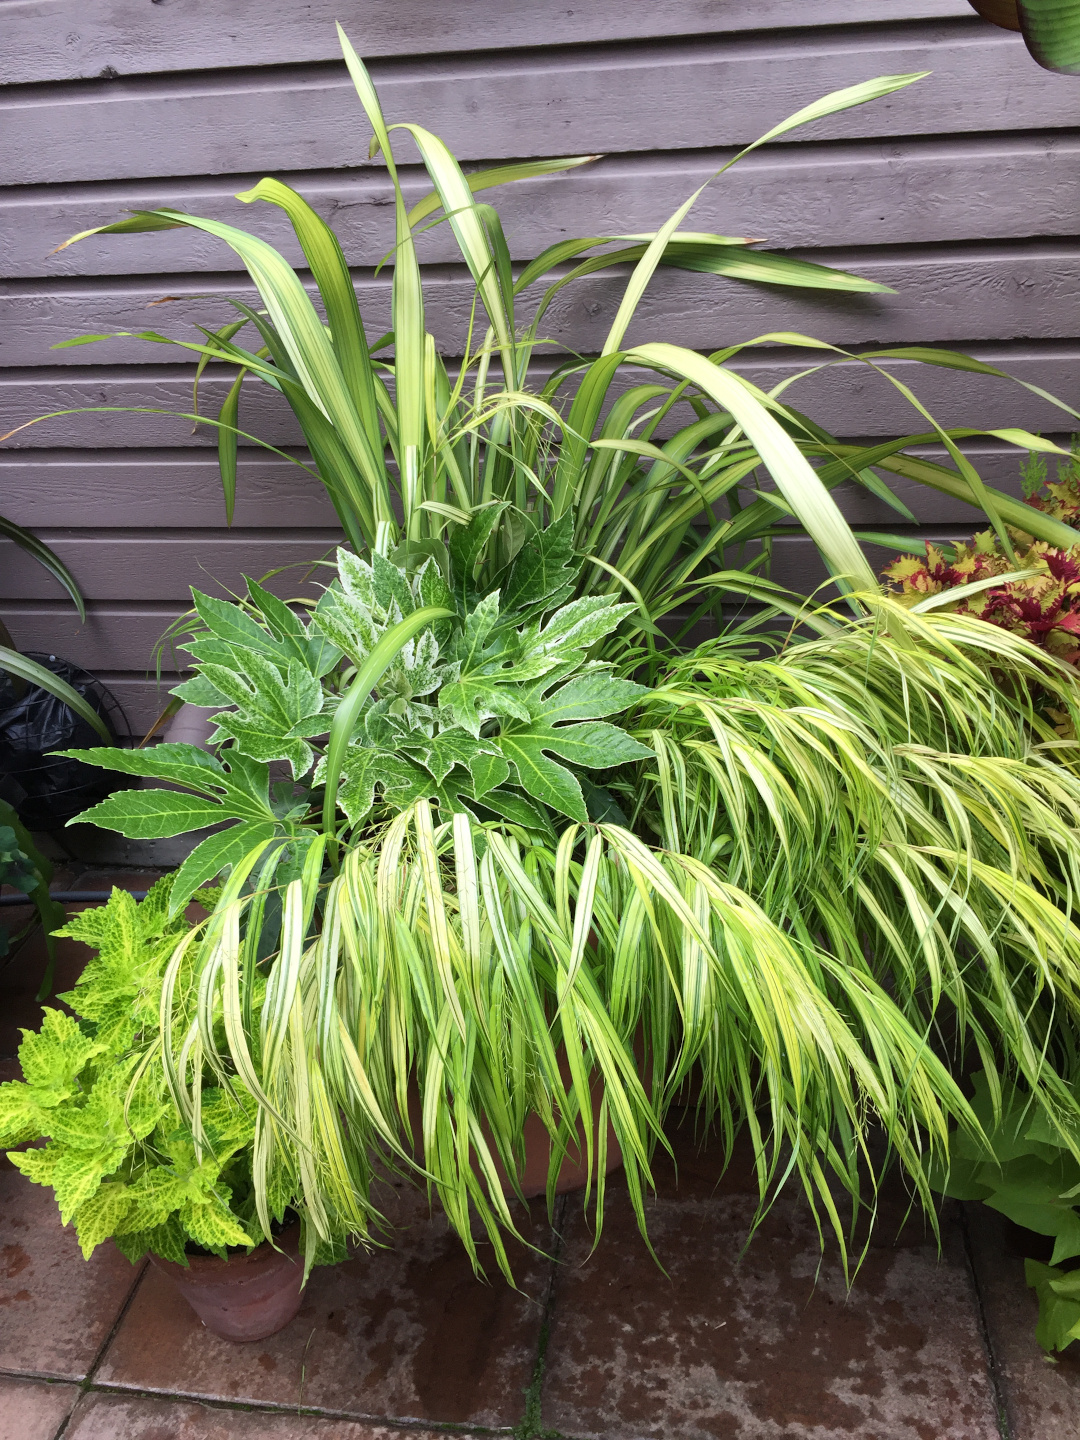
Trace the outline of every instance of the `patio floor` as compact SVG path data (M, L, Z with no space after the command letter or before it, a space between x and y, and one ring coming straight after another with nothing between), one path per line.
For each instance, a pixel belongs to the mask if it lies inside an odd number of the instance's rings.
M594 1254L578 1197L563 1199L552 1231L540 1206L521 1226L541 1254L521 1247L514 1258L520 1289L475 1280L459 1242L416 1199L399 1201L401 1233L393 1246L314 1273L298 1318L271 1340L237 1346L211 1336L155 1269L132 1266L108 1245L84 1264L71 1231L61 1228L51 1196L0 1160L0 1440L386 1440L494 1432L618 1440L995 1440L1075 1440L1080 1433L1080 1356L1049 1365L1034 1342L1035 1300L1023 1281L1023 1255L1033 1242L984 1207L946 1207L940 1251L895 1198L885 1200L873 1245L850 1292L833 1249L822 1260L811 1216L793 1197L775 1205L747 1252L740 1254L755 1205L747 1166L735 1163L717 1186L717 1150L698 1147L689 1124L672 1132L677 1165L662 1164L648 1222L662 1271L642 1243L623 1187L613 1184L601 1244ZM34 1025L44 946L34 936L0 971L0 1078L12 1077L18 1025ZM71 872L56 876L56 887L99 889L114 881L139 889L154 877ZM87 953L72 942L60 942L58 989L69 987Z

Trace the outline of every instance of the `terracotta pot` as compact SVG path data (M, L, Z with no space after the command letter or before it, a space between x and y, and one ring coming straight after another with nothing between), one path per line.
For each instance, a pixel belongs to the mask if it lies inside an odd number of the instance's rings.
M295 1316L302 1302L303 1265L298 1257L300 1229L298 1221L277 1236L277 1249L265 1242L248 1254L238 1254L223 1261L215 1256L190 1256L188 1267L151 1255L151 1262L171 1279L176 1288L211 1332L231 1341L253 1341L265 1339L283 1329Z
M969 4L983 18L1000 27L1019 32L1021 27L1016 0L969 0Z

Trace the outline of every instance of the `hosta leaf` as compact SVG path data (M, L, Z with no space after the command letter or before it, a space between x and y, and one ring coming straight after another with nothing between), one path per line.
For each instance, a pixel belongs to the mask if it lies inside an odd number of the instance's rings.
M149 839L170 837L215 824L232 817L223 805L181 793L156 789L140 791L120 791L76 817L69 824L90 823L119 832L129 838Z
M583 824L589 819L579 783L570 772L549 757L547 751L584 768L610 768L629 761L649 757L652 752L617 727L601 721L588 722L557 728L538 720L528 727L518 727L500 736L500 748L505 758L514 765L523 789L535 799Z

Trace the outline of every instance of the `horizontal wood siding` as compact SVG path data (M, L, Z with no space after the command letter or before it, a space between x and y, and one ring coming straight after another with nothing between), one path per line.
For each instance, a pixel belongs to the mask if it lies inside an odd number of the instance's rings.
M394 240L385 168L367 159L368 128L339 58L333 22L338 17L371 64L389 118L419 121L442 135L468 165L536 156L603 153L575 172L508 188L496 196L514 256L524 258L565 236L654 229L739 147L821 93L885 73L932 72L909 90L800 131L751 157L702 194L693 227L763 238L773 247L872 276L897 292L880 296L812 295L669 271L658 276L630 334L709 349L776 330L798 330L844 347L920 343L967 348L1017 377L1075 401L1080 395L1079 83L1036 68L1017 37L980 23L964 0L540 0L198 0L132 7L128 0L1 0L0 13L0 434L50 412L66 412L19 430L0 447L0 512L32 527L69 562L91 602L84 626L47 575L0 542L0 612L22 647L66 654L106 677L141 729L161 705L153 648L194 585L221 594L276 566L281 594L312 588L310 563L333 551L334 514L303 465L243 446L234 526L226 529L210 431L190 421L192 368L179 353L124 339L61 350L50 348L77 333L152 328L177 337L225 319L223 296L252 293L232 251L197 232L94 238L54 254L63 239L134 209L167 204L257 230L298 264L295 240L278 210L234 198L266 172L281 175L338 228L367 321L376 332L389 322L389 280L374 271ZM891 368L945 422L986 428L1020 424L1065 438L1060 412L1016 384L900 362ZM791 389L790 399L843 437L918 432L924 423L889 382L846 360ZM473 293L444 226L424 238L432 332L448 357L459 354ZM600 347L626 276L608 270L560 296L544 327L553 338L586 352ZM240 424L302 461L301 436L279 396L250 387ZM961 503L899 485L919 520L912 533L963 535L979 518ZM747 351L739 366L760 385L774 385L822 357L764 345ZM776 578L804 587L821 575L812 547L792 540L777 547ZM989 481L1017 490L1016 456L996 441L968 445ZM859 526L904 530L900 518L860 491L842 499ZM413 149L396 144L410 198L428 189ZM200 407L212 415L228 382L211 371L201 384Z

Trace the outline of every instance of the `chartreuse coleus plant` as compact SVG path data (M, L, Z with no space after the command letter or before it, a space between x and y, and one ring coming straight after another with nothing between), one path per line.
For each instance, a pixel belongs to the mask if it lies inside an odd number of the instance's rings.
M452 547L459 581L449 581L430 557L412 574L376 551L369 562L340 549L336 578L307 615L298 614L251 580L245 604L226 603L196 592L196 627L184 643L195 659L195 674L174 692L189 702L216 708L215 754L170 742L142 750L97 749L67 752L86 762L171 783L175 788L120 791L79 818L139 839L172 836L227 820L233 824L201 841L173 882L173 911L181 909L195 888L267 841L278 841L281 859L295 865L320 832L332 845L425 798L437 804L444 819L463 811L482 817L498 816L553 838L553 824L614 811L612 798L587 777L648 755L647 747L608 720L645 694L644 686L613 676L611 664L588 657L635 607L606 594L569 600L580 563L572 555L568 521L531 536L505 574L503 587L480 597L469 575L470 541L491 523L482 515ZM386 663L374 681L364 678L382 646ZM272 764L287 770L289 778L271 785ZM386 646L409 625L417 633Z
M84 942L98 952L64 999L75 1016L47 1007L39 1032L24 1031L18 1057L23 1078L0 1085L0 1144L11 1146L44 1139L45 1146L9 1151L9 1159L33 1182L53 1187L64 1225L73 1222L85 1257L109 1237L133 1263L148 1252L185 1265L189 1245L224 1256L231 1247L250 1247L264 1238L257 1212L251 1165L257 1108L235 1075L201 1090L199 1142L171 1099L161 1062L160 1009L163 975L188 923L168 913L169 880L160 880L141 904L118 889L104 907L83 912L57 933ZM289 1178L280 1170L267 1179L272 1219L281 1219L292 1197ZM173 975L174 1016L192 1007L191 973Z

